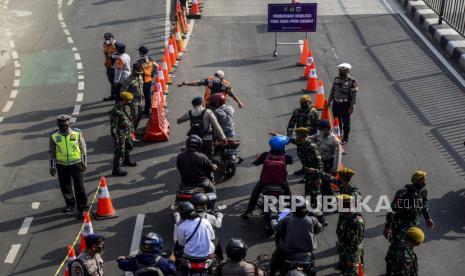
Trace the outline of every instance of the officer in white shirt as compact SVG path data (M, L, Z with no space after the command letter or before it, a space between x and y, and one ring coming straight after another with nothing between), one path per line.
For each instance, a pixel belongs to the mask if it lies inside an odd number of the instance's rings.
M120 91L123 84L131 75L131 61L130 57L126 52L126 45L120 42L116 42L115 45L116 53L111 57L115 60L114 65L115 74L114 75L114 83L115 87L114 92L117 95L112 95L119 101L119 93L123 92L125 91Z

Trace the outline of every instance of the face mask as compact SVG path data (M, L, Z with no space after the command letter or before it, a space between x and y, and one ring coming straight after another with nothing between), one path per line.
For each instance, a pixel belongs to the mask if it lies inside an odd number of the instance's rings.
M213 82L217 84L221 83L222 79L218 77L215 76L213 79Z
M69 129L69 125L65 123L66 124L61 123L57 125L59 126L58 127L60 131L64 132L68 130Z
M99 245L95 247L94 251L97 253L102 254L104 250L104 246L102 246L104 245L100 246Z
M339 76L344 77L346 77L348 74L348 72L346 71L339 71Z
M301 108L305 109L309 109L310 105L310 103L308 102L305 102L301 103Z
M424 188L425 187L425 183L414 183L415 188L418 190L420 190Z

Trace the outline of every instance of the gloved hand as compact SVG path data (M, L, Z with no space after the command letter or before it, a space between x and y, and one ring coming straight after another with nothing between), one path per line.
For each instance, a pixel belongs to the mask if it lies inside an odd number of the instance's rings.
M53 178L56 174L56 168L51 167L50 169L50 173Z

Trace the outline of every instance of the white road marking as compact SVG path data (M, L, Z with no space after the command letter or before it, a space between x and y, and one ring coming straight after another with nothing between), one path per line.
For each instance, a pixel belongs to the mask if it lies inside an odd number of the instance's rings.
M27 234L29 228L32 222L33 218L34 217L26 217L21 226L19 232L18 230L18 235L23 235Z
M139 249L139 245L140 241L145 218L145 214L138 214L136 220L133 236L131 244L130 251L129 255L132 256L137 255Z
M13 87L19 87L20 81L19 79L15 79L13 85Z
M57 0L57 4L60 5L62 5L62 0Z
M67 39L69 44L70 43L71 44L75 42L73 41L72 37L68 36Z
M80 91L84 90L84 82L82 81L80 82L78 82L78 90Z
M13 59L18 59L18 52L17 51L13 51L11 52Z
M18 90L12 90L10 96L11 99L13 99L17 97Z
M60 11L58 14L58 17L59 21L64 21L63 15Z
M331 48L331 50L333 54L336 59L339 59L339 57L337 53L336 52L335 48Z
M77 48L75 47L73 47L72 50L73 52L77 52Z
M68 0L67 4L68 6L72 5L73 1L74 0Z
M64 30L63 28L63 32L68 36L70 36L70 34L69 30L65 28Z
M78 53L74 53L75 60L79 61L80 60L81 60L80 54Z
M7 10L5 9L9 8L5 5L3 5L3 9Z
M8 253L5 259L4 263L8 263L10 264L14 263L15 258L21 246L21 244L12 244Z
M38 209L40 204L40 202L34 202L31 204L31 208L34 209Z
M80 111L81 105L75 105L73 111L72 115L78 115Z
M82 102L84 94L82 93L78 93L77 95L76 102Z
M76 117L71 117L70 121L71 123L75 123L77 119Z
M11 108L14 102L12 101L7 101L7 102L4 107L2 111L3 112L5 113L9 111Z
M84 75L79 74L78 77L79 81L80 80L84 79Z
M67 26L65 22L60 22L62 28L67 28Z
M4 117L0 117L0 123L3 122Z
M22 71L18 70L15 70L14 76L16 77L20 77L21 73L20 72Z
M15 68L20 68L21 66L20 67L20 62L18 61L14 61L14 64Z
M14 41L9 41L10 48L15 48L15 44Z
M12 10L12 13L16 14L14 15L18 17L23 17L30 16L32 15L32 11L28 10Z
M6 31L6 35L9 36L11 36L11 32L10 31Z
M77 68L78 70L82 70L83 68L82 63L78 62L80 63L76 63Z

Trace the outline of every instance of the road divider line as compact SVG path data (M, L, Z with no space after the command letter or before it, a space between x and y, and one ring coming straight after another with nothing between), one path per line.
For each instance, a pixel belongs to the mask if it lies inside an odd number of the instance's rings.
M33 220L33 217L26 217L21 226L19 232L18 230L18 235L26 235Z
M7 101L7 102L4 107L2 111L4 113L8 112L11 108L12 107L14 102L12 101Z
M82 70L83 68L82 63L80 62L75 64L77 65L76 66L78 70Z
M74 53L75 60L77 61L81 60L80 54L78 53Z
M73 1L74 0L68 0L67 4L68 6L72 5Z
M78 93L77 95L76 102L82 102L84 94L82 93Z
M0 123L3 122L4 117L0 117Z
M16 60L15 62L14 60L14 67L16 68L20 68L21 67L20 62Z
M13 87L17 88L18 86L19 88L20 80L19 79L15 79L13 83Z
M12 90L10 95L11 96L9 97L13 99L17 97L18 90Z
M16 77L20 77L21 75L20 70L15 70L14 75Z
M14 261L16 257L17 253L18 253L21 246L21 244L12 244L8 253L5 259L4 263L8 263L10 264L14 263Z
M75 43L74 42L71 36L69 36L68 35L67 40L69 44Z
M142 233L142 229L144 224L145 216L145 214L138 214L137 216L133 234L129 255L132 256L137 255L139 248L140 241Z
M60 22L60 24L63 29L67 28L67 26L65 22Z
M70 36L70 33L68 29L66 28L64 28L63 31L67 36Z
M18 52L17 51L13 51L11 52L13 59L18 59Z
M78 115L80 111L81 105L75 105L73 110L72 115L76 116L77 115Z
M31 208L34 209L38 209L40 205L40 202L32 202L31 204Z
M75 123L77 118L75 117L71 117L70 121L71 123Z
M10 48L15 48L15 44L14 41L10 40L12 41L9 41L9 44Z
M59 11L58 16L59 21L64 21L63 15L61 11L60 13Z
M78 84L78 90L80 91L84 90L84 82L82 81L81 80Z
M77 52L77 48L76 47L72 47L72 51L75 52Z
M79 73L78 78L79 80L83 80L84 79L84 75L80 74Z

